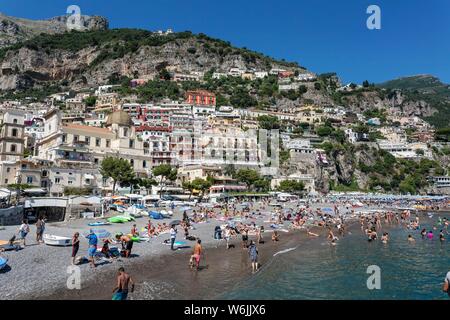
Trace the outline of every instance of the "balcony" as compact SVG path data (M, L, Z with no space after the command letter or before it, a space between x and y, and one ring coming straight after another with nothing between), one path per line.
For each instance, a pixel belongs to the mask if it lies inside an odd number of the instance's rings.
M92 162L93 160L92 156L86 148L66 147L61 147L56 150L56 159L60 161L67 162Z

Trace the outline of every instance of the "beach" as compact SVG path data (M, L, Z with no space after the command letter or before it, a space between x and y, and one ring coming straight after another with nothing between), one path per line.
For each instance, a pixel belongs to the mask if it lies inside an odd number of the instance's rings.
M167 233L152 239L148 242L134 243L131 259L121 258L117 261L104 262L94 270L86 263L79 266L81 270L82 290L74 290L67 292L66 282L69 276L68 268L71 264L71 247L56 247L43 244L37 245L35 239L35 227L31 225L31 231L27 238L27 246L22 250L5 252L1 255L9 259L8 266L0 272L1 287L0 292L1 299L40 299L48 297L55 298L63 297L58 293L65 293L67 298L84 298L91 285L97 288L96 283L106 282L107 286L113 286L116 273L119 266L123 266L131 272L133 268L154 269L153 272L171 273L167 271L168 266L175 268L174 272L189 274L188 261L195 241L185 241L190 248L179 249L173 252L162 242L170 237ZM190 230L190 234L200 238L205 249L208 269L213 270L224 261L231 255L237 255L239 260L247 260L242 271L243 276L251 272L247 251L241 249L241 240L240 235L231 241L237 248L226 250L225 240L217 240L213 238L214 227L224 223L211 218L210 222L194 224L196 230ZM287 247L301 238L305 231L293 230L288 233L280 232L281 236L279 242L272 244L270 240L271 233L267 232L264 235L266 244L257 246L261 251L262 262L272 254ZM75 220L67 222L48 223L45 232L50 234L69 237L77 231L81 234L87 234L90 228L87 224L93 220ZM109 231L112 235L118 232L129 233L133 223L129 222L122 224L113 224L108 226L98 227ZM18 226L7 226L4 230L0 230L0 239L5 240L9 239L13 234L17 234ZM80 243L80 250L78 254L87 256L88 245L86 240L82 239ZM270 230L270 224L263 222L268 216L262 215L255 219L256 223L265 226L266 230ZM139 231L148 223L148 218L142 217L135 220ZM167 223L175 219L181 219L183 213L175 209L172 219L161 220ZM92 292L92 298L108 298L110 293ZM182 239L182 230L178 230L178 239ZM158 263L165 268L157 268ZM249 239L256 239L253 235Z
M81 277L81 289L67 289L67 281L70 275L68 268L71 264L71 247L54 247L43 244L37 245L33 239L35 229L32 225L27 241L27 247L22 250L2 253L3 256L9 259L8 266L0 272L0 299L111 299L112 292L118 268L123 266L136 282L136 291L129 294L129 299L216 299L222 297L227 292L233 291L235 287L264 272L264 268L272 263L274 256L289 255L291 250L304 251L318 245L331 247L327 241L328 229L321 227L313 227L308 230L320 236L307 236L306 230L289 230L289 232L279 232L280 240L276 242L271 241L270 223L265 222L270 208L256 203L254 208L260 208L263 214L254 216L254 223L265 226L264 244L258 244L260 271L253 275L247 250L242 250L240 234L232 239L233 248L226 249L225 240L217 240L213 238L214 227L224 223L215 219L202 223L194 223L190 234L201 239L205 252L200 264L200 270L191 270L187 265L195 242L182 239L184 234L179 227L177 239L186 242L183 247L173 251L163 241L169 238L169 234L164 234L152 239L148 242L134 243L131 258L120 258L115 261L104 261L96 268L92 268L86 263L80 265ZM91 221L82 219L68 222L49 223L46 227L46 233L63 236L70 236L76 231L86 235L90 228L87 223ZM365 241L357 219L353 218L346 220L346 232L360 235L360 241ZM99 227L107 230L112 234L119 232L128 233L134 222ZM7 239L17 231L18 226L10 226L0 232L0 239ZM140 232L148 221L148 217L136 218L137 227ZM87 241L82 239L78 255L87 255ZM333 207L333 203L319 203L311 205L311 210L327 207ZM169 223L172 219L182 219L182 212L175 208L173 218L161 221ZM296 208L296 204L287 203L283 206ZM249 236L250 240L255 240L256 236ZM345 210L344 206L337 206L341 210ZM288 226L291 222L285 222L284 227ZM364 210L374 209L365 206Z

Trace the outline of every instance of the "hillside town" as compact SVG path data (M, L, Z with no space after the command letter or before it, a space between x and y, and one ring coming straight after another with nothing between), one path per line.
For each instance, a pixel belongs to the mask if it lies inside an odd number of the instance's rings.
M259 197L275 192L314 197L337 191L384 192L380 186L365 190L359 186L333 189L334 181L324 185L324 172L340 170L331 158L335 141L358 148L374 148L399 160L432 161L437 151L448 155L449 143L435 141L435 130L431 125L417 116L407 117L376 109L371 113L356 113L341 106L332 105L325 107L306 103L292 108L238 108L227 105L218 106L215 92L202 89L186 90L182 99L174 100L164 96L141 104L132 96L119 94L122 85L106 85L50 95L40 102L29 102L25 99L2 101L1 108L0 181L3 207L7 207L22 199L37 197L44 199L80 196L108 197L127 194L145 196L156 201L164 196L179 200L201 199L215 202L229 195ZM315 74L275 68L266 71L246 70L235 67L225 72L215 72L209 75L214 79L239 78L252 80L274 77L278 80L278 91L294 91L304 84L312 83L318 78ZM134 89L160 77L177 85L186 81L202 82L206 73L198 71L181 73L169 66L149 79L131 79L124 85ZM433 194L447 194L450 189L450 176L445 165L426 177ZM109 175L102 166L104 159L125 159L133 171L127 178L124 173ZM423 190L402 189L401 193L424 194ZM348 86L343 86L341 90L353 90ZM164 170L174 173L170 178ZM1 72L8 72L4 65Z
M369 23L382 8L372 4L359 17L370 14L365 27L358 31L351 19L353 4L340 4L341 15L332 10L319 26L314 2L248 6L253 17L246 15L246 6L239 8L245 20L240 24L235 5L152 3L124 4L112 1L107 8L96 4L70 5L63 15L39 21L0 14L0 300L181 300L189 305L183 315L226 312L212 306L196 307L196 300L246 301L263 299L263 304L228 304L228 311L237 306L242 316L261 315L269 300L324 299L444 299L450 295L448 264L450 193L450 87L442 58L441 37L433 23L405 24L387 12L397 6L383 6L383 33ZM236 42L265 50L260 52L199 32L202 28L208 33L225 35ZM90 11L114 16L115 9L121 18L109 27L108 17L81 14ZM425 51L414 38L418 34L431 34ZM213 17L192 23L193 14L203 10ZM39 6L39 17L54 13L57 6ZM291 14L296 22L301 12L302 26L285 23ZM376 42L364 33L381 33ZM407 50L403 51L400 34L408 42ZM377 47L397 48L379 54ZM277 313L267 304L267 315ZM219 22L221 32L209 26ZM196 30L175 31L172 26ZM35 11L31 1L27 11Z

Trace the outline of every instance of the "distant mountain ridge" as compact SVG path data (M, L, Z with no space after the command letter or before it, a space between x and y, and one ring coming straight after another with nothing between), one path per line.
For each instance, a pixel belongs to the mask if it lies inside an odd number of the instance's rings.
M439 127L448 127L450 122L450 85L441 82L440 79L432 75L417 75L415 76L403 77L385 82L378 85L381 88L392 90L401 90L409 101L418 101L418 100L426 102L429 106L438 111L433 114L424 118Z
M395 79L379 84L380 87L390 89L396 89L413 91L416 90L424 94L439 94L445 97L450 98L450 85L444 83L440 81L440 79L432 75L424 74L423 75L419 75L403 77Z
M42 96L46 93L89 88L127 78L157 78L163 68L180 74L217 72L226 73L233 67L245 70L268 71L274 68L281 68L298 74L310 72L297 63L274 59L258 52L232 46L230 42L212 38L204 34L194 34L188 31L163 34L137 29L109 29L107 19L96 16L82 16L82 22L87 31L68 31L66 24L69 15L36 21L0 15L0 96L11 97L10 93L37 93ZM420 75L396 79L373 86L359 88L349 92L340 90L341 82L335 73L319 75L315 82L302 82L302 93L280 92L276 77L259 87L259 93L250 83L236 82L233 87L225 88L217 93L230 99L233 94L247 99L246 107L273 107L286 112L300 105L313 104L324 107L332 105L344 106L353 111L362 113L371 109L386 109L389 114L397 116L418 116L438 127L448 127L450 120L450 88L436 77L429 75Z
M29 39L42 33L51 34L59 34L68 30L66 25L69 15L55 17L45 20L33 20L13 17L0 13L0 48L12 45L25 40ZM81 15L80 20L83 26L88 30L104 30L108 29L108 22L106 18L98 16L93 16Z

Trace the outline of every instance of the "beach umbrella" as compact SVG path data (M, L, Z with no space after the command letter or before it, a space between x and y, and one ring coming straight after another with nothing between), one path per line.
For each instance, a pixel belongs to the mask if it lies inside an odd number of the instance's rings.
M111 233L104 229L91 229L94 234L99 238L101 239L104 238L109 238L111 235ZM86 236L90 233L86 233L85 236Z
M170 224L171 226L178 225L182 222L179 220L173 220Z

